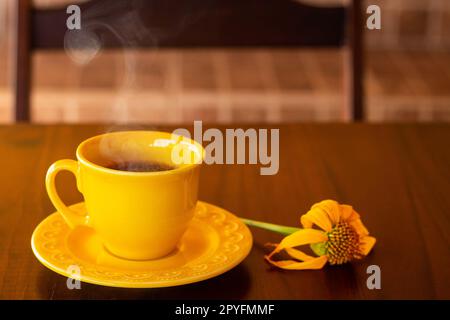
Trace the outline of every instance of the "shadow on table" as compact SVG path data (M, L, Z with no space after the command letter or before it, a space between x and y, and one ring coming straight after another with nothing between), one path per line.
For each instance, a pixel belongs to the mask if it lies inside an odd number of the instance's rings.
M116 288L100 286L85 283L81 283L81 290L75 289L69 290L66 285L67 278L54 273L50 270L44 269L39 273L38 282L40 298L45 299L145 299L244 299L250 287L250 275L245 265L240 265L235 268L220 276L207 280L187 285L165 288L136 289L122 288Z
M330 298L333 299L352 299L356 298L355 293L360 291L360 286L365 283L365 279L357 277L362 273L357 271L355 265L350 263L345 265L337 266L328 266L324 274L324 282L329 290Z

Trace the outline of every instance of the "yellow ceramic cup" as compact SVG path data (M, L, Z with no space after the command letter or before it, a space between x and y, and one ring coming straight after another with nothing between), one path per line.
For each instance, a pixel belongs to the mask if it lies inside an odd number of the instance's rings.
M194 141L171 133L148 131L126 131L109 133L93 137L81 143L77 149L76 155L78 160L60 160L51 165L46 175L46 186L49 197L56 208L71 228L81 225L92 227L102 239L107 250L116 255L124 258L142 260L159 258L171 252L176 246L191 220L197 200L200 165L203 159L204 151L201 145ZM68 170L76 176L78 190L83 194L88 213L84 217L72 211L62 202L55 188L55 177L60 170ZM173 170L150 172L134 172L114 170L106 167L113 161L152 161L177 166ZM183 158L184 163L178 164L180 160L174 160L174 154Z

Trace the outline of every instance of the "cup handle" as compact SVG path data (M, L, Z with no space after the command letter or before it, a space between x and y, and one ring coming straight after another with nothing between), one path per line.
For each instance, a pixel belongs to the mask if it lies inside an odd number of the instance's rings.
M69 208L63 203L56 190L55 181L56 176L60 171L65 170L72 172L75 176L78 184L79 182L78 165L78 161L67 159L59 160L52 164L49 168L46 175L46 186L47 192L51 201L56 209L61 214L68 225L72 229L79 225L88 225L88 216L86 215L82 216L73 210Z

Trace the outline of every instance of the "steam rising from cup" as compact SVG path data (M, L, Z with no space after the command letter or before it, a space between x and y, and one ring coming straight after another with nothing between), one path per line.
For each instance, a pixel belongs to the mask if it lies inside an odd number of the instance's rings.
M71 60L78 65L83 66L89 64L100 51L102 46L99 37L93 32L88 29L84 28L80 30L67 30L65 34L64 41L64 45L65 51Z
M117 87L114 93L115 100L111 105L111 112L105 115L105 122L126 124L130 123L129 108L129 103L134 94L137 80L136 76L137 62L134 49L142 44L155 50L161 42L178 35L191 23L207 12L207 7L217 0L156 0L150 2L146 0L131 0L127 1L98 1L86 6L81 12L81 30L67 30L64 37L64 45L67 56L86 73L91 72L88 65L100 54L103 49L110 48L120 49L120 58L123 72L118 75Z

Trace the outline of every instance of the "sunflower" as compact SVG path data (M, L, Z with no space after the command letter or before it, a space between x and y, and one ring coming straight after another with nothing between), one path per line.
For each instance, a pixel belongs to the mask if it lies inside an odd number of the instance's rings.
M243 219L248 225L255 226L274 231L282 234L287 235L279 244L269 244L275 247L271 253L265 256L266 261L275 266L284 269L290 270L321 269L327 262L332 265L340 265L358 259L365 257L372 249L376 241L374 237L370 236L368 231L361 221L360 216L350 205L342 205L333 200L325 200L312 206L310 210L300 218L303 229L281 226L250 220ZM293 259L289 260L273 260L273 256L283 250ZM316 256L311 256L295 248L304 245L309 245Z

